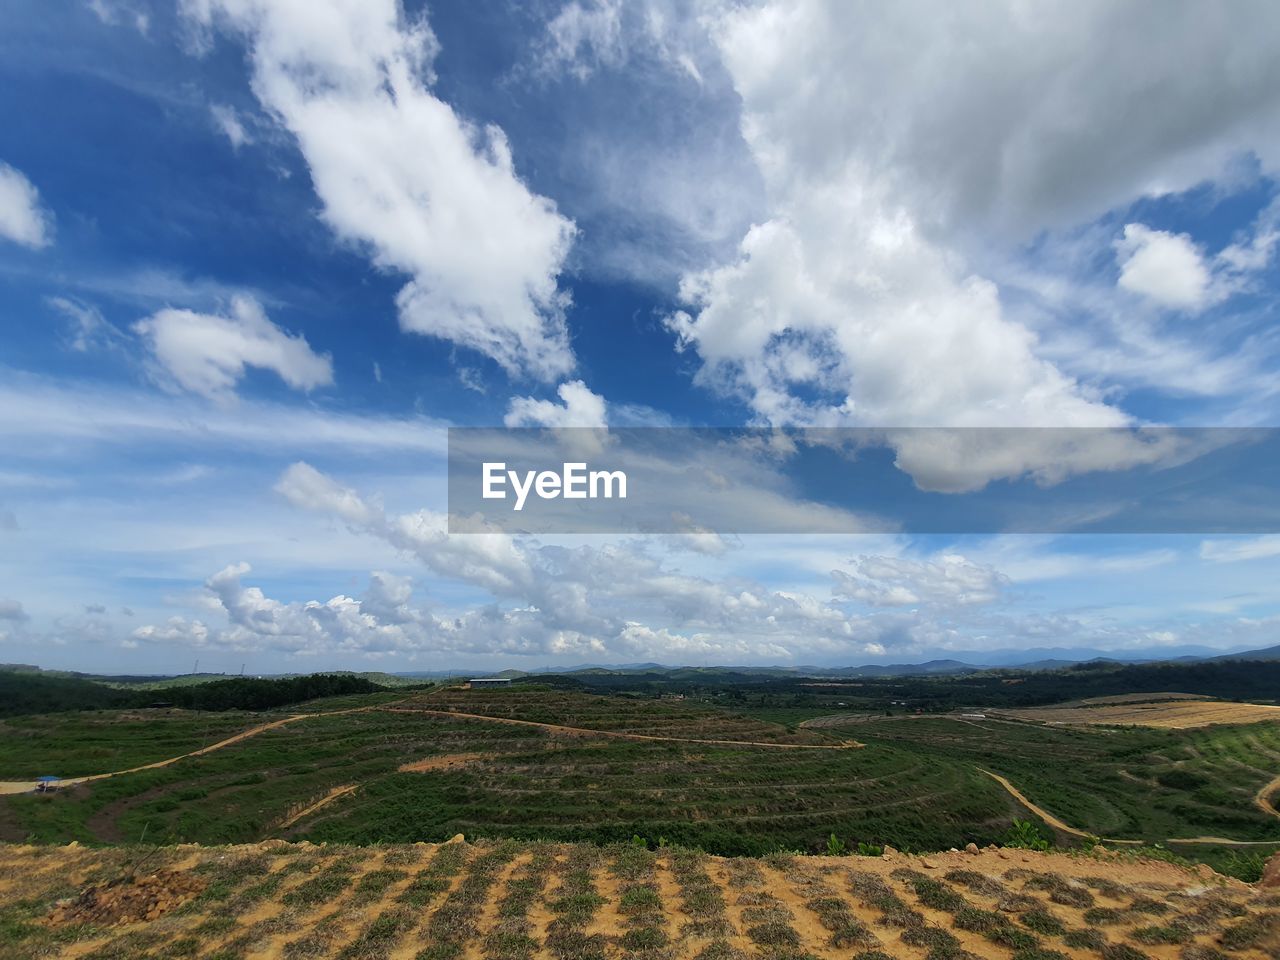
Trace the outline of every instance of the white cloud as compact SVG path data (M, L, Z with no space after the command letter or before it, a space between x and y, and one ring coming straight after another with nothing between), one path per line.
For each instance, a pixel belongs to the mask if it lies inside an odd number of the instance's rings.
M686 307L669 321L681 344L703 360L698 382L741 399L764 422L856 422L868 424L1115 424L1125 420L1100 394L1048 362L1038 337L1008 309L997 286L970 264L988 249L1030 239L1047 229L1079 224L1139 197L1180 190L1220 174L1239 151L1254 150L1268 171L1280 162L1280 70L1272 53L1280 31L1280 15L1264 4L1243 4L1212 18L1170 18L1157 3L989 4L940 15L921 4L873 5L803 0L714 7L703 16L742 102L741 129L764 180L770 209L744 236L737 257L717 268L687 273L680 287ZM1193 272L1180 272L1182 289L1161 285L1163 294L1193 303L1205 288Z
M103 317L101 311L95 306L65 297L50 297L47 302L69 320L70 328L65 342L71 350L82 353L99 350L119 349L128 340L127 336Z
M862 602L877 607L913 606L922 604L948 606L994 603L1009 585L1009 579L993 567L971 561L960 555L948 554L933 560L913 560L900 557L868 556L855 559L848 570L832 570L837 596Z
M87 0L86 5L104 25L113 26L123 22L129 24L141 35L148 36L150 27L150 18L147 12L121 0Z
M1201 543L1199 553L1202 559L1217 563L1250 561L1280 556L1280 534L1267 534L1254 537L1236 537L1224 539L1206 540Z
M456 373L459 381L463 387L481 395L486 395L488 391L482 376L478 370L472 367L462 366L456 366Z
M540 53L540 65L543 70L567 69L580 80L585 80L593 71L597 63L615 66L624 61L626 54L622 24L623 6L620 0L589 0L586 4L571 0L548 22Z
M333 383L333 371L330 356L314 353L303 335L289 335L269 320L261 305L252 298L241 296L233 298L228 315L215 315L168 308L134 324L133 329L145 342L164 381L211 399L224 401L230 398L248 366L275 372L292 388L305 391Z
M715 7L704 15L744 101L743 129L774 186L790 175L802 189L820 188L850 170L850 183L879 187L929 232L977 229L1028 238L1047 227L1082 223L1135 198L1180 191L1223 173L1238 154L1253 150L1272 171L1280 159L1280 68L1273 53L1280 36L1280 13L1266 0L1244 0L1206 16L1173 16L1161 0L1117 4L1103 0L1025 4L1010 0L956 8L941 15L925 0L895 4L853 4L830 0L790 0Z
M447 440L443 422L420 417L395 417L334 413L297 406L244 400L236 410L180 396L157 396L155 392L68 384L0 369L0 442L9 449L31 451L37 438L45 457L79 456L104 444L126 449L146 444L169 444L185 448L196 441L203 452L259 450L292 455L321 451L344 453L383 451L444 456ZM0 472L0 485L28 482L48 487L67 482L63 478Z
M153 643L178 643L188 647L200 647L206 643L210 635L208 628L200 620L188 620L177 616L169 618L163 625L146 625L136 629L132 635L133 639Z
M1150 229L1142 224L1130 223L1125 226L1122 239L1116 243L1117 258L1120 268L1118 284L1121 288L1148 298L1163 306L1191 311L1199 310L1210 302L1211 273L1201 253L1188 235Z
M582 82L600 68L616 69L640 59L654 59L664 67L701 86L705 80L697 62L701 47L705 44L696 17L690 16L690 4L668 0L648 0L642 3L625 3L620 0L568 0L546 24L545 32L535 45L536 66L539 73L551 76L564 70Z
M556 389L562 403L528 397L511 398L503 423L508 427L531 427L567 428L574 427L601 428L607 427L607 404L603 396L593 393L580 379L563 383Z
M509 633L517 633L529 652L551 653L564 648L600 653L625 649L624 631L642 621L655 631L667 629L688 639L701 633L700 644L714 642L723 653L776 658L802 644L808 649L846 650L848 644L883 639L879 628L811 597L771 591L749 581L717 581L668 569L651 552L650 545L638 540L600 546L560 547L498 533L448 535L445 515L424 510L396 517L305 463L295 464L282 475L276 489L297 506L339 519L352 528L414 556L436 575L476 586L510 607L504 611L480 608L458 619L460 624L494 630L488 641L494 650L506 649Z
M38 190L21 172L0 161L0 238L5 238L21 245L36 249L48 246L53 241L53 216L41 206Z
M1259 271L1268 266L1280 242L1280 197L1277 197L1259 214L1249 234L1225 248L1218 254L1217 261L1226 270L1241 273Z
M184 0L183 9L200 24L225 23L249 39L255 93L266 110L292 131L309 166L325 220L338 236L370 251L375 264L413 277L396 298L403 329L436 336L486 354L511 372L549 380L568 372L574 364L563 315L570 299L557 282L576 229L549 200L531 192L517 175L507 138L497 126L474 127L429 90L430 66L438 45L425 19L406 20L396 0L302 4L285 0Z
M218 130L226 136L234 151L243 146L252 143L252 138L232 106L220 104L212 104L210 108L211 115Z

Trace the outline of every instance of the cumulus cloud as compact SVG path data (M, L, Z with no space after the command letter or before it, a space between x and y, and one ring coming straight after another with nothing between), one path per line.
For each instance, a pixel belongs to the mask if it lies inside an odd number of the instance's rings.
M725 55L743 95L744 129L774 198L769 218L747 231L735 262L684 276L679 293L686 306L668 319L680 348L696 352L703 362L697 381L741 399L759 420L771 424L966 425L1116 425L1125 418L1036 354L1036 337L1004 314L996 284L969 271L958 255L929 236L917 212L893 189L891 171L856 161L853 144L833 135L834 143L792 142L802 135L789 113L778 112L779 91L758 73L762 63L773 63L785 75L815 64L820 74L846 68L852 60L835 30L814 36L762 30L758 36L743 23L725 25ZM873 90L843 81L837 84L801 84L810 98L789 105L817 128L859 129L853 118L818 121L831 107L828 90L841 89L874 102ZM838 99L836 107L857 110Z
M1116 4L1101 0L1043 2L1032 9L1013 0L956 8L942 15L925 0L886 5L823 0L714 7L706 19L744 101L743 131L775 184L789 174L805 189L817 189L852 168L852 186L882 186L915 222L948 232L976 227L1023 238L1049 226L1081 223L1134 198L1176 192L1221 175L1237 154L1253 150L1272 171L1280 159L1280 68L1273 54L1280 32L1280 14L1265 0L1245 0L1207 16L1177 16L1160 0Z
M602 428L607 426L607 404L603 396L593 393L580 379L563 383L556 389L561 403L529 397L511 398L503 423L508 427L541 427L558 428L579 427Z
M1118 426L1130 421L1100 385L1107 380L1082 357L1081 378L1054 363L1024 316L1009 309L995 276L984 276L974 261L1000 263L984 251L1030 240L1049 230L1081 224L1122 203L1183 189L1220 174L1240 151L1253 150L1269 170L1280 160L1280 69L1271 53L1280 31L1280 16L1263 4L1246 4L1211 19L1171 18L1158 4L1054 3L1030 10L1013 2L958 9L943 17L921 4L876 5L803 0L714 7L702 17L741 101L740 128L765 184L769 209L743 236L736 256L714 267L686 272L678 289L684 307L667 318L678 348L698 356L697 383L743 402L758 422L780 424ZM1126 281L1174 302L1203 305L1216 294L1201 255L1182 238L1139 252ZM1040 451L1041 464L1063 458L1064 450Z
M879 628L811 597L773 591L746 580L721 582L668 569L652 544L637 540L594 547L563 548L495 532L449 536L445 516L427 510L396 516L303 462L287 469L275 488L296 506L339 519L358 532L375 537L412 556L437 575L484 589L509 609L477 610L462 617L461 624L498 630L489 640L500 649L506 635L520 631L529 653L568 650L619 652L626 626L642 621L655 631L671 630L688 639L697 633L725 655L780 658L802 640L808 649L855 650L862 641L881 640Z
M899 557L869 556L856 559L848 570L833 570L836 595L878 607L912 606L923 604L950 606L955 605L988 604L998 600L1009 583L1008 578L991 566L973 562L960 555L945 555L934 561L914 560Z
M0 161L0 237L33 249L38 249L53 243L53 216L41 206L38 190L21 172Z
M338 236L368 251L378 266L412 277L396 298L404 330L440 337L492 357L508 371L550 381L574 367L563 314L570 300L557 281L576 229L553 202L530 191L517 174L507 138L497 126L476 127L430 91L431 63L439 46L425 19L406 19L397 0L298 5L287 0L183 0L183 10L200 25L222 24L247 38L252 62L254 92L266 110L292 132L309 166L326 222Z
M489 597L452 609L415 599L413 584L403 575L374 571L362 595L339 594L326 600L279 600L252 583L249 564L231 564L205 581L199 616L143 626L132 634L133 641L248 649L294 655L403 656L491 655L542 663L561 657L576 660L654 659L669 662L859 662L860 658L1057 646L1138 649L1157 643L1258 644L1274 624L1241 619L1194 623L1173 617L1120 619L1103 613L1021 612L1004 569L980 559L948 553L917 559L884 553L830 561L836 599L824 601L800 588L779 590L739 574L700 575L677 565L702 562L695 554L665 551L657 539L561 544L493 533L448 536L444 516L423 510L400 515L302 462L284 472L276 489L294 505L340 523L413 559L442 581L482 591ZM1096 565L1098 570L1131 568L1130 557Z
M1151 229L1141 224L1131 223L1124 227L1123 238L1115 244L1121 273L1117 282L1121 288L1148 298L1163 306L1192 311L1203 308L1210 300L1210 271L1201 252L1187 235Z
M135 630L132 635L134 640L155 643L179 644L189 647L201 647L210 639L210 630L199 620L189 620L176 616L169 618L163 625L146 625Z
M290 335L271 321L257 300L240 295L232 300L228 314L203 314L188 310L166 308L134 324L133 331L143 338L163 382L217 401L229 400L248 367L273 371L293 389L306 391L333 383L333 371L330 356L314 353L302 334Z

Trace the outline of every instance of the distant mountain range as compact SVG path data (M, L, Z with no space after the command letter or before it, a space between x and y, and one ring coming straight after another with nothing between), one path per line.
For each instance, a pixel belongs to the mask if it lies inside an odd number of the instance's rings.
M701 675L739 674L744 676L811 677L879 677L959 675L1002 669L1035 670L1063 669L1081 663L1137 664L1159 662L1202 662L1244 660L1280 660L1280 645L1225 653L1210 648L1189 646L1132 652L1122 658L1089 648L1043 648L1015 651L958 652L951 657L916 663L866 664L857 666L781 665L759 666L731 665L702 666L672 665L650 662L601 665L548 666L531 670L508 669L495 672L479 669L458 668L428 671L378 672L354 672L373 681L393 686L416 680L469 676L519 677L545 675L596 675L652 673L691 679ZM123 677L65 671L46 671L37 666L25 664L0 664L0 671L29 672L96 680L131 686L169 686L176 680L187 682L228 678L220 674ZM332 670L319 672L350 673L354 671Z
M1081 663L1109 663L1124 664L1242 660L1280 660L1280 645L1223 654L1213 648L1184 646L1153 651L1134 651L1130 656L1118 657L1092 648L1043 648L1020 651L962 652L952 658L931 660L918 663L870 664L842 667L810 665L786 666L782 665L760 666L728 665L706 666L672 665L653 662L614 664L582 664L574 666L548 667L526 671L506 670L487 675L503 677L515 677L544 674L572 675L658 673L669 675L675 673L691 677L701 673L736 673L750 676L877 677L925 675L957 675L999 669L1044 670L1062 669Z

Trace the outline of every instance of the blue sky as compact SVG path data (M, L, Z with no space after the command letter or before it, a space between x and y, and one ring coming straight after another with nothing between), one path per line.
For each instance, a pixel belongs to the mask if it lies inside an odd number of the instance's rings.
M608 662L854 663L1045 649L1095 649L1126 655L1265 646L1280 642L1280 540L1275 536L878 536L448 537L443 531L447 426L1276 426L1279 403L1276 247L1280 232L1280 18L1268 3L984 5L571 0L398 5L390 0L94 0L53 5L16 0L0 43L0 660L78 669L147 672L207 669L426 669ZM1042 444L998 463L896 450L914 480L961 468L977 484L1118 467L1096 454Z

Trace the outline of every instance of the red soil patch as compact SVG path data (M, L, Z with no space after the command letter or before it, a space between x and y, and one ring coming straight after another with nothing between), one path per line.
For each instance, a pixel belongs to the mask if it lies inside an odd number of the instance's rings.
M196 875L183 871L160 871L143 877L123 877L105 884L100 884L86 888L77 897L58 903L45 921L49 925L88 923L106 926L153 920L192 899L204 889L205 882Z
M461 753L430 757L422 760L406 763L398 767L399 772L409 772L422 773L454 769L485 759L485 755L478 753Z

